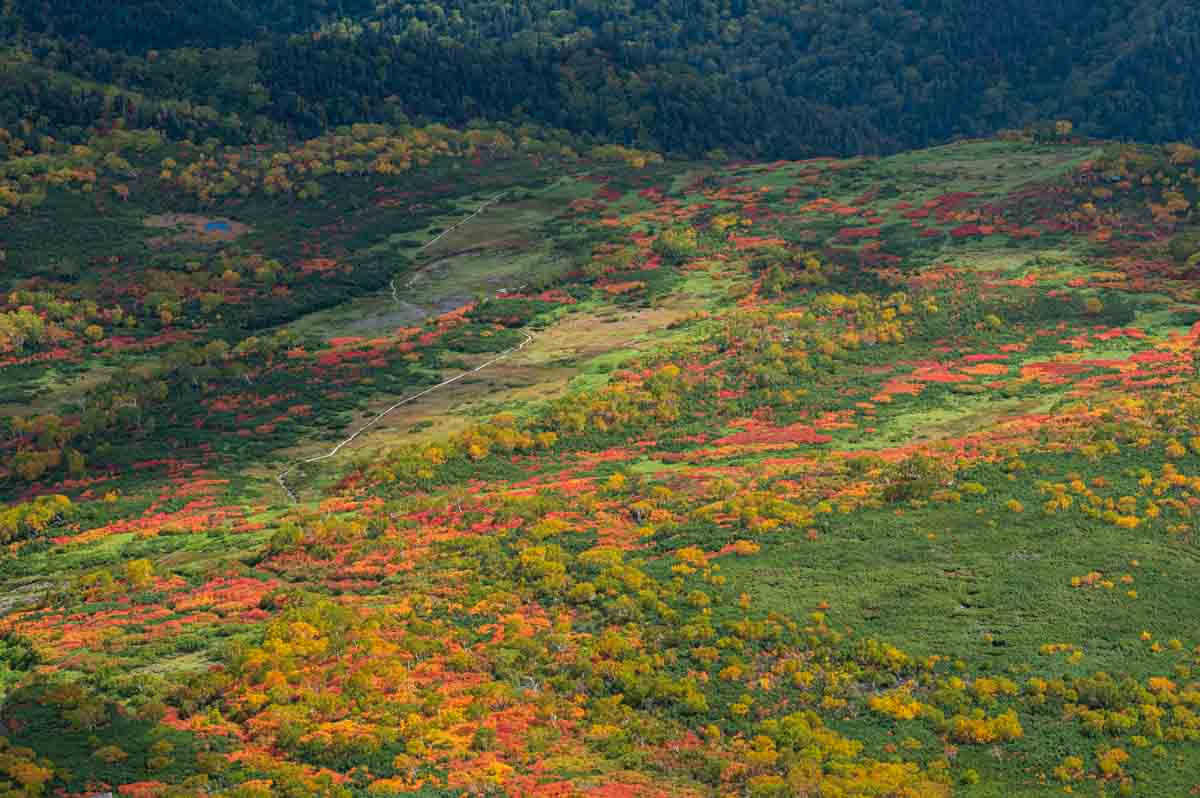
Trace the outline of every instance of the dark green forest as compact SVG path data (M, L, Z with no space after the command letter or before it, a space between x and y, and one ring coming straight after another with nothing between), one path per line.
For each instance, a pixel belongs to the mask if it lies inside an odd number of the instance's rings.
M804 3L775 0L549 0L401 2L394 0L267 0L185 3L180 0L10 0L0 28L5 45L0 64L0 124L25 127L25 137L81 138L96 124L155 125L178 137L244 142L287 135L311 136L330 128L364 120L465 125L474 121L532 123L583 137L691 155L719 151L738 156L794 158L818 154L882 153L1059 119L1070 120L1079 135L1156 141L1196 139L1200 125L1200 6L1188 0L988 0L816 0Z

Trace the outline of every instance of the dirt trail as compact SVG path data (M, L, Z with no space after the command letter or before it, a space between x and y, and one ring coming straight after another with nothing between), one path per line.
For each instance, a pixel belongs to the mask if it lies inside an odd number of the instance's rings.
M299 503L299 498L286 482L286 476L302 465L321 461L335 457L340 451L395 410L448 385L455 383L519 352L534 340L528 333L522 332L524 339L521 343L502 352L495 357L473 368L396 402L359 427L355 431L324 454L296 461L275 476L277 482L293 503ZM500 192L484 202L472 213L444 230L432 239L421 246L419 250L425 250L450 233L481 214L486 209L500 200L508 192ZM404 303L399 296L394 278L390 284L393 300L402 307Z
M520 351L535 339L527 333L521 332L525 339L518 345L509 349L468 371L463 372L440 383L403 399L390 406L361 426L348 437L337 444L327 453L298 461L277 475L276 480L293 502L299 502L298 498L285 481L286 476L301 465L329 459L337 455L341 449L351 443L360 435L368 430L393 411L424 396L482 370Z
M663 328L687 314L687 308L660 308L640 313L629 319L631 330L618 323L597 332L595 319L575 319L556 325L553 340L544 337L536 340L545 350L533 355L536 362L506 370L520 375L527 388L535 392L546 389L549 380L556 390L566 388L567 380L551 362L561 357L586 358L627 346L650 331ZM276 481L292 502L299 503L299 498L286 482L287 476L302 465L332 458L367 431L377 426L395 410L465 379L510 358L535 342L534 337L522 330L524 339L521 343L470 369L394 403L355 429L326 453L296 461L276 475ZM504 191L486 200L473 212L422 245L418 251L426 250L479 215L509 192ZM394 278L389 285L393 302L403 310L407 304L401 297ZM443 258L426 265L406 282L401 288L410 288L431 265L439 263ZM522 291L526 285L497 289L496 296ZM566 176L577 179L588 174ZM627 336L632 332L637 332L631 339ZM466 386L461 391L471 391Z

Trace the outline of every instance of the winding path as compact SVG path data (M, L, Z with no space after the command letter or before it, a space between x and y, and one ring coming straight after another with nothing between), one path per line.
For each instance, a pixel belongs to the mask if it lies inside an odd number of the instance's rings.
M476 217L491 205L497 202L508 192L504 191L497 194L484 202L473 212L439 234L418 248L418 252L423 251L435 244L445 236ZM401 301L398 295L394 278L390 283L392 291L392 299L399 304ZM404 287L411 287L421 270L417 270Z
M388 407L354 431L351 435L337 444L329 451L324 454L296 461L276 475L277 482L293 503L299 503L299 498L285 481L286 476L302 465L321 461L335 457L341 450L393 411L435 391L480 371L520 351L533 341L533 337L527 333L522 331L524 339L521 343L502 352L495 357L473 368L396 402ZM501 192L481 204L474 212L443 231L420 247L418 251L427 249L448 234L482 213L486 208L500 200L506 192ZM393 300L401 303L394 278L390 284Z
M337 455L341 449L351 443L360 435L393 411L432 392L482 370L518 352L534 340L528 333L522 332L525 338L520 344L505 351L488 361L428 388L399 401L388 407L356 430L347 438L337 444L327 453L295 462L277 475L277 481L294 503L300 500L285 482L285 477L294 470L302 465L316 462L331 458Z

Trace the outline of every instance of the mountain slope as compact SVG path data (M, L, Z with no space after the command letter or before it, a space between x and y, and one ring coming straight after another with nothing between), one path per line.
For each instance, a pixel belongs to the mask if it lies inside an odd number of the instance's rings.
M772 2L604 4L523 0L510 6L478 1L419 5L307 4L282 12L269 4L240 4L234 9L150 3L123 28L97 5L30 3L18 4L8 22L9 38L29 40L45 65L87 78L238 114L247 124L241 135L264 135L273 124L307 135L351 121L412 119L463 124L475 118L533 122L619 142L698 155L712 149L768 157L799 157L816 153L883 152L1057 119L1071 119L1081 133L1112 138L1175 140L1196 137L1200 102L1194 74L1200 61L1200 11L1184 0L1077 0L1049 5L1026 0L874 3L867 8L846 0L799 5ZM171 50L186 44L200 48L172 55Z
M290 146L191 145L151 132L114 131L50 156L4 160L4 290L0 292L1 475L0 776L22 797L54 791L182 798L434 796L928 796L1183 795L1194 789L1200 756L1195 509L1200 503L1200 404L1196 388L1199 149L989 139L877 158L749 163L692 162L524 133L363 126ZM330 457L322 456L388 407L396 408Z

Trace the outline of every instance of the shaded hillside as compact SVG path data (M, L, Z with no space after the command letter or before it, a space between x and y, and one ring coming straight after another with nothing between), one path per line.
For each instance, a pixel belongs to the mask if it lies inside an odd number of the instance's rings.
M846 0L800 5L758 0L727 3L601 3L525 0L506 6L477 0L403 5L354 2L207 4L202 8L158 0L135 14L114 14L105 2L20 2L7 22L7 35L29 43L38 63L64 73L144 93L151 99L185 101L240 120L223 138L260 138L287 131L307 135L357 120L467 123L476 118L537 123L607 140L692 154L715 150L765 157L889 151L1059 118L1072 120L1079 133L1106 137L1169 140L1195 138L1200 121L1200 88L1188 78L1200 60L1200 10L1180 0L1075 0L1049 5L1021 0L858 3ZM70 98L53 103L15 79L0 99L4 122L11 124L32 106L56 108L47 124L80 125Z

